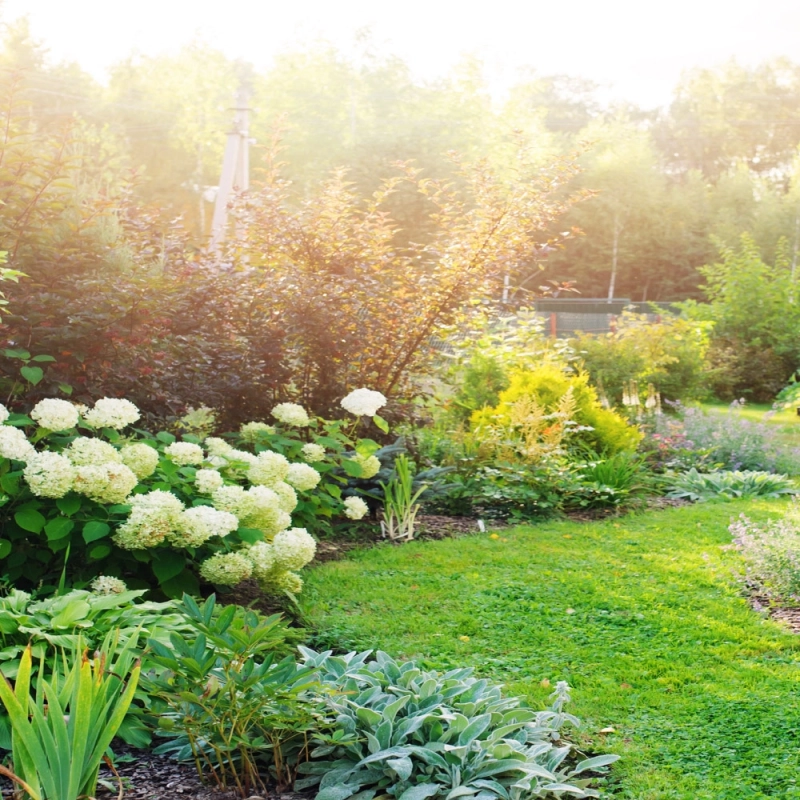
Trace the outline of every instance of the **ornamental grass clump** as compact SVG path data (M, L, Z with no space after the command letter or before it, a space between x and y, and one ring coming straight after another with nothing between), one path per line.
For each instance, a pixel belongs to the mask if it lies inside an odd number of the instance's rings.
M123 579L136 588L157 587L167 597L200 590L200 581L228 587L255 576L264 592L295 594L303 585L297 572L313 558L316 544L312 534L323 532L333 518L356 519L366 511L364 505L342 500L350 478L369 478L380 468L375 441L354 437L361 419L325 421L312 417L298 404L282 403L274 408L275 425L254 421L243 426L239 433L216 436L184 434L182 440L165 431L152 436L143 431L127 429L140 415L129 401L107 398L90 409L52 398L36 404L29 417L0 409L0 577L8 582L54 588L60 579L85 585L100 574ZM381 403L370 394L370 407L358 404L359 418ZM180 429L199 430L190 419ZM265 555L278 542L276 554Z

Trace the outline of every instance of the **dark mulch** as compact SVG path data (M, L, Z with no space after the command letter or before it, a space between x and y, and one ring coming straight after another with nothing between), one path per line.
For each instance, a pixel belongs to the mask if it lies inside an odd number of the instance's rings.
M753 609L773 619L781 621L790 629L792 633L800 634L800 608L794 607L788 607L777 605L769 598L754 591L749 596L749 603Z
M115 749L122 762L117 764L117 770L123 782L124 800L174 800L178 798L185 800L235 800L240 796L234 791L226 791L202 783L193 764L178 763L168 757L155 755L148 751L121 747ZM98 786L97 800L111 800L118 796L118 782L107 767L102 767L101 778L110 782L114 788L113 792ZM291 792L271 792L266 795L251 795L251 800L307 800L312 796Z

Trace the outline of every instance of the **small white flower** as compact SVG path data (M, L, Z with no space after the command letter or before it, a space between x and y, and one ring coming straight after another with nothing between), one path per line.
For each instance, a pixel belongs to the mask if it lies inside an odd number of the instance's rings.
M164 451L167 456L176 464L183 466L190 465L197 465L202 463L204 458L204 454L203 450L199 445L187 442L174 442L167 446Z
M95 428L101 428L106 427L119 430L137 421L141 415L139 409L131 402L125 399L115 398L103 398L96 401L94 408L83 412L83 416L86 422Z
M272 409L271 414L279 421L287 425L298 427L307 427L310 423L310 419L307 413L303 407L294 403L282 403L277 405Z
M36 404L31 412L30 417L43 428L49 431L64 431L75 427L79 420L79 413L77 407L70 402L58 399L49 398L42 400Z
M319 484L321 477L320 473L308 464L295 463L290 465L287 473L285 477L285 481L299 491L308 491L315 488Z
M368 514L369 509L365 501L359 497L351 496L345 499L343 503L345 510L345 516L353 520L359 520Z
M364 388L360 388L351 392L340 401L340 405L347 411L357 416L367 416L374 417L378 410L386 404L387 400L385 396L379 392Z
M308 443L303 446L301 450L304 460L309 463L315 463L324 460L326 451L324 447L315 443Z

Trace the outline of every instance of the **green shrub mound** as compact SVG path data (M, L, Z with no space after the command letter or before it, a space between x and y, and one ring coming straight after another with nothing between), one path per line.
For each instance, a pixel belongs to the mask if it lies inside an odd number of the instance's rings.
M312 761L300 765L299 772L305 776L294 784L297 790L318 786L317 800L370 800L377 795L389 795L402 800L473 798L477 800L517 800L521 798L598 797L586 775L616 761L617 755L605 755L576 761L574 747L563 738L562 730L567 724L578 725L578 720L562 710L570 695L566 683L559 683L550 710L537 712L523 706L518 698L503 696L500 686L474 677L471 669L456 669L443 673L423 670L415 661L400 663L379 651L371 659L372 651L335 656L329 651L320 653L301 647L305 665L315 670L324 689L331 691L327 704L335 716L339 741L332 739L311 752Z
M511 372L508 388L500 392L498 405L475 412L472 416L472 430L485 426L509 423L512 404L524 398L531 398L551 412L570 389L576 404L575 420L581 428L576 434L576 440L595 452L613 454L618 452L635 450L641 438L639 431L628 423L618 414L601 406L596 390L589 385L588 374L568 375L556 365L543 365L535 369Z

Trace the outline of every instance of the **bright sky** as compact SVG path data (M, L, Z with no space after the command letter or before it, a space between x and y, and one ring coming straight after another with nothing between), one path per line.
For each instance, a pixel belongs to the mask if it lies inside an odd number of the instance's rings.
M101 80L108 66L134 51L149 54L172 51L193 38L201 38L233 57L243 58L262 68L268 66L276 53L322 38L348 52L359 29L371 28L373 42L406 60L418 77L431 80L446 73L465 52L482 57L490 85L498 92L515 81L522 70L532 68L541 74L562 73L585 76L608 87L609 96L652 106L667 103L682 70L694 66L714 66L732 57L749 64L783 54L800 63L800 1L791 0L549 0L399 0L111 0L0 0L0 14L6 21L28 14L34 36L46 42L53 60L76 61Z

